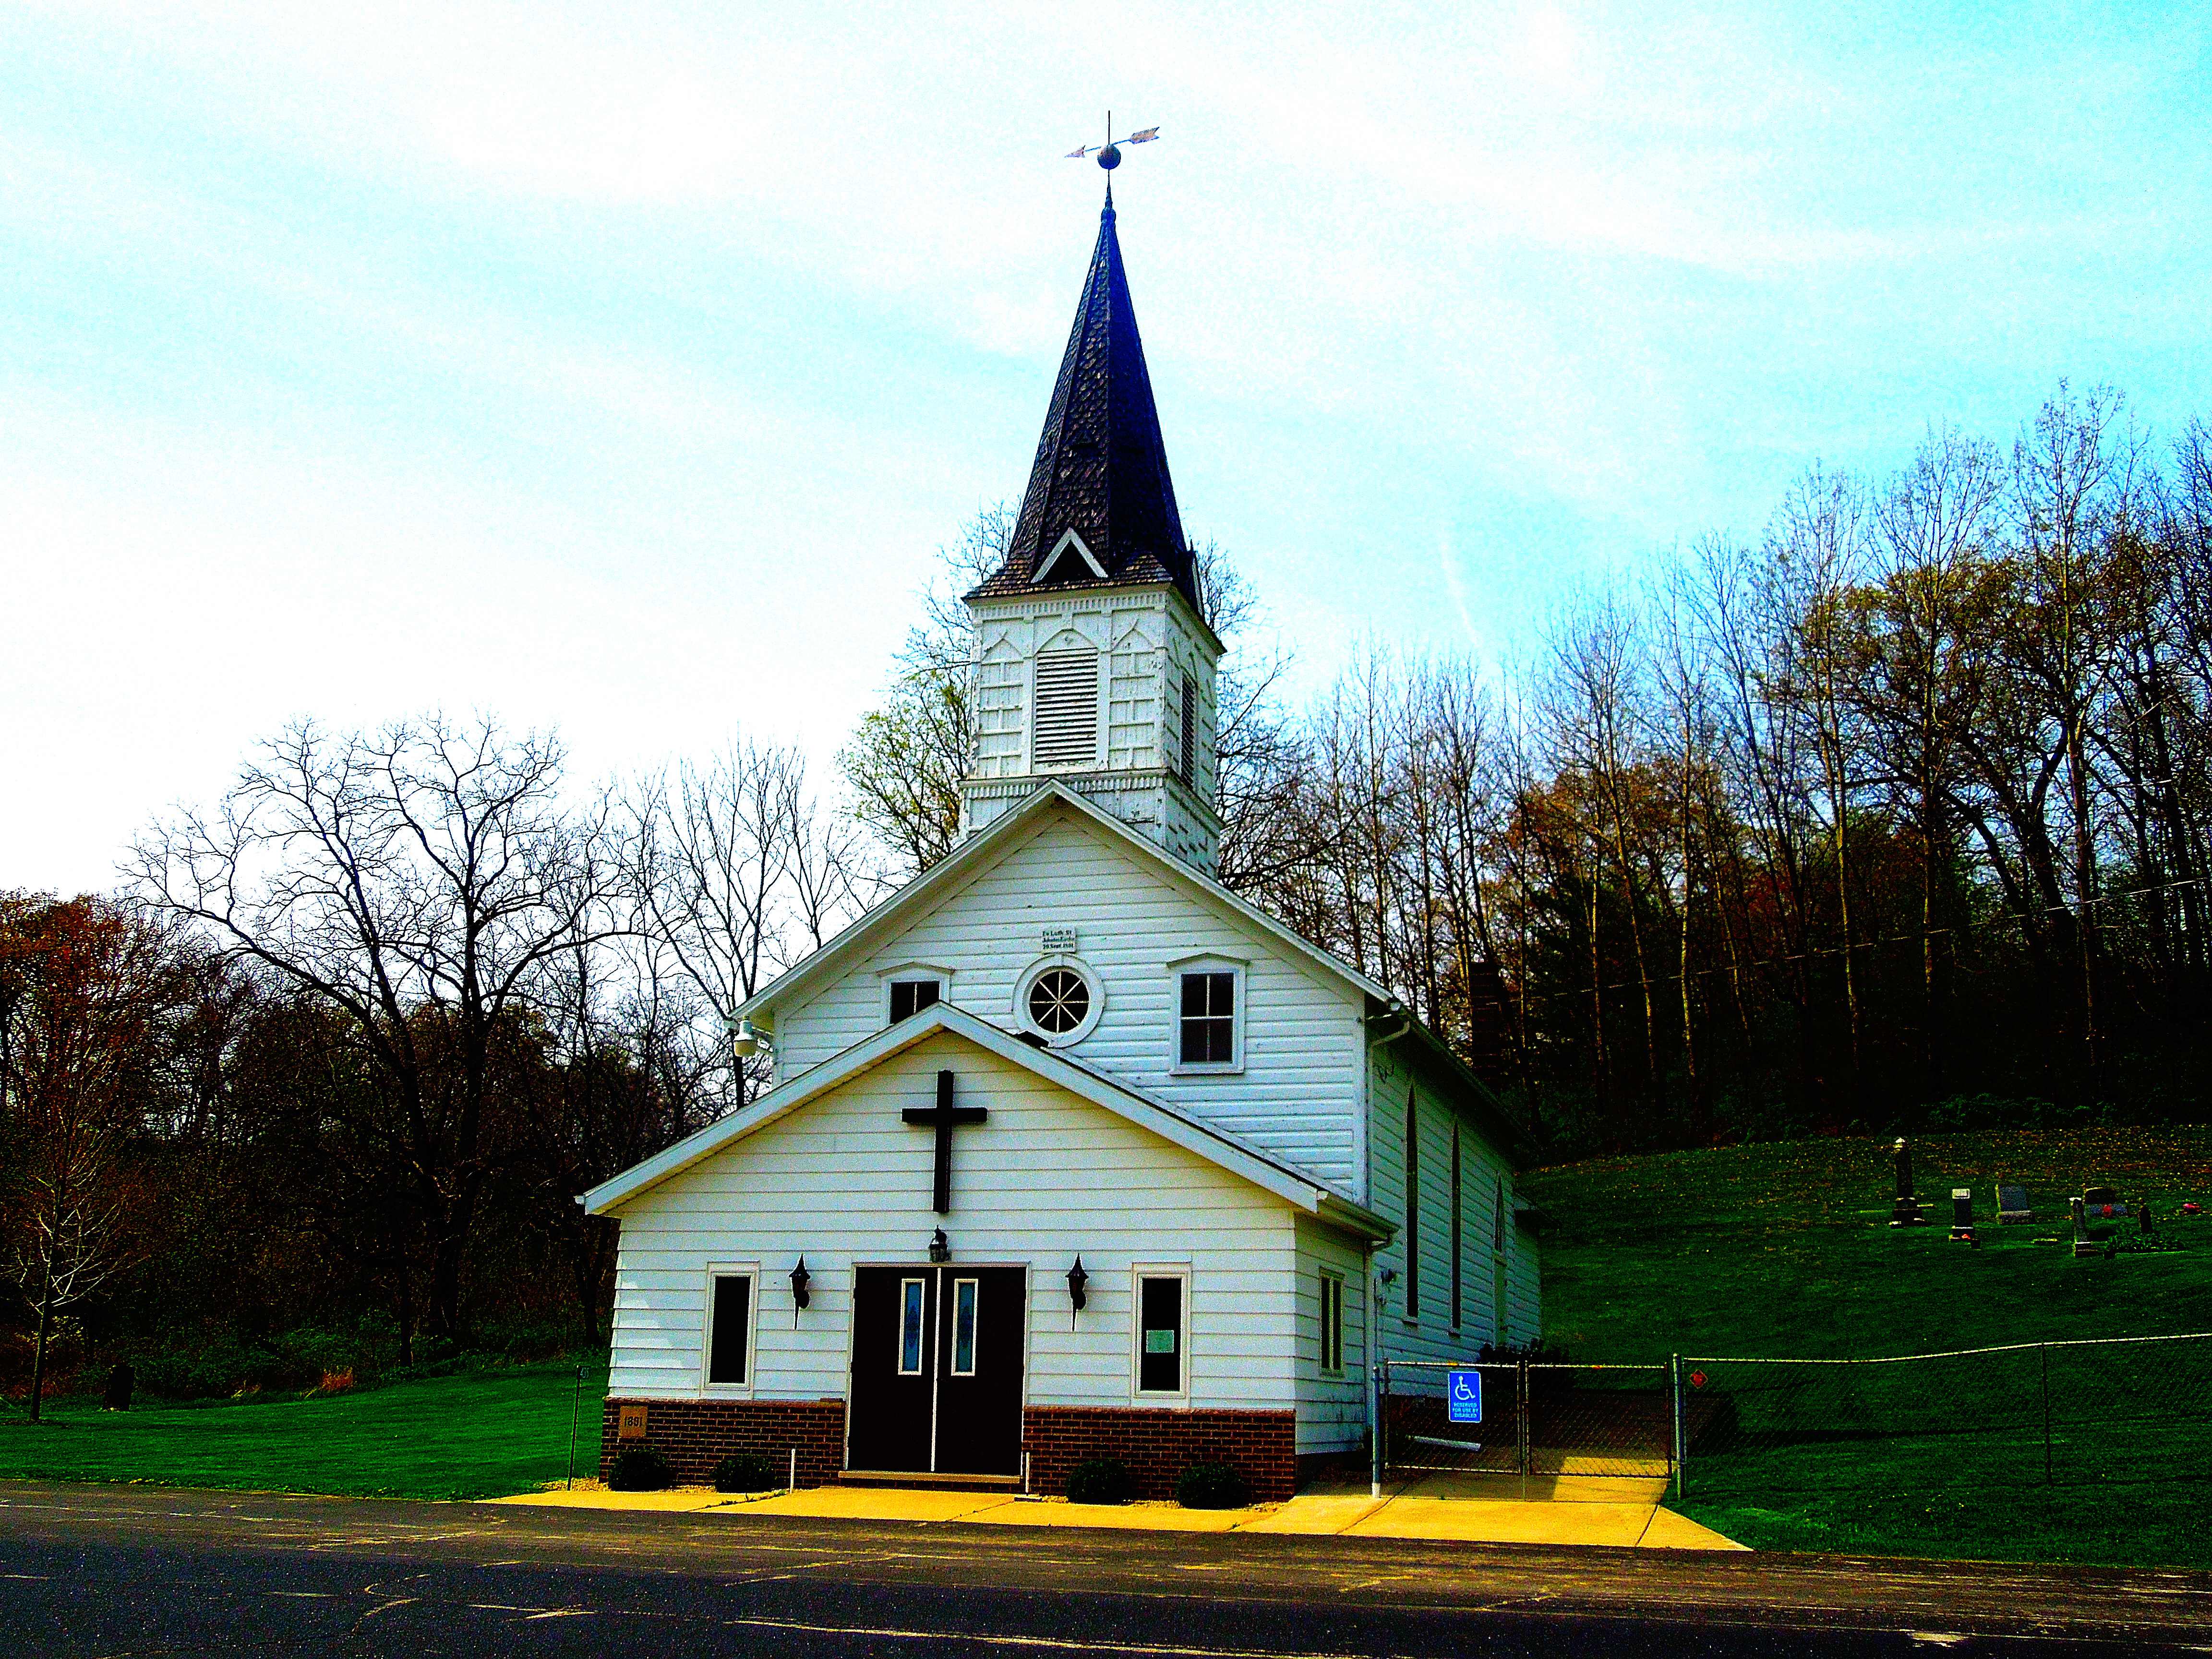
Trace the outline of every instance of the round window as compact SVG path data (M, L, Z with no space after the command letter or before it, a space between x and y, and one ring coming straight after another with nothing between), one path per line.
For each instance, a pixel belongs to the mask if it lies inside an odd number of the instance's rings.
M1054 968L1037 976L1030 988L1026 1005L1030 1023L1040 1031L1050 1036L1060 1036L1075 1031L1085 1023L1091 1011L1091 989L1082 975L1070 968Z

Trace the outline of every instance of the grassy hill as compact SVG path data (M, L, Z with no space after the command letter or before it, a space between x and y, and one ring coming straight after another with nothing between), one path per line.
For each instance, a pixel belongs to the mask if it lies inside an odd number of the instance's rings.
M1700 1430L1687 1462L1684 1511L1755 1547L2212 1566L2192 1475L2212 1455L2212 1345L2110 1341L2212 1330L2212 1217L2179 1217L2185 1199L2212 1207L2212 1129L2172 1128L1950 1134L1913 1141L1916 1182L1932 1224L1891 1229L1891 1143L1872 1139L1792 1142L1592 1162L1530 1172L1521 1188L1543 1211L1546 1335L1578 1360L1695 1359ZM2064 1198L2100 1183L2153 1206L2161 1249L2143 1249L2134 1219L2093 1229L2118 1247L2112 1256L2075 1257ZM1733 1358L1867 1359L2019 1344L2081 1344L1872 1367L1729 1364ZM1948 1241L1951 1188L1973 1189L1980 1248ZM1998 1180L2025 1186L2038 1219L2023 1226L1995 1224Z
M2090 1184L2112 1185L2169 1218L2185 1199L2212 1207L2212 1129L2193 1127L1960 1133L1913 1141L1916 1184L1934 1225L1894 1231L1887 1225L1893 1188L1890 1140L1863 1138L1768 1144L1606 1160L1536 1170L1522 1177L1521 1191L1543 1211L1545 1334L1582 1359L1626 1361L1698 1356L1866 1357L2008 1343L2212 1329L2212 1218L2166 1220L2161 1232L2188 1248L2168 1253L2078 1260L2050 1240L2069 1235L2063 1200ZM1983 1246L1972 1250L1948 1242L1950 1190L1972 1188ZM1995 1224L1998 1180L2023 1184L2039 1218L2028 1226Z

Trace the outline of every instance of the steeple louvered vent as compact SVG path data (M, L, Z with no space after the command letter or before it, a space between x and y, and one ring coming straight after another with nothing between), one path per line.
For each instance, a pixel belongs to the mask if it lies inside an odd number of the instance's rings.
M1033 766L1038 769L1065 766L1091 766L1097 761L1099 658L1096 651L1045 651L1036 658L1033 753Z

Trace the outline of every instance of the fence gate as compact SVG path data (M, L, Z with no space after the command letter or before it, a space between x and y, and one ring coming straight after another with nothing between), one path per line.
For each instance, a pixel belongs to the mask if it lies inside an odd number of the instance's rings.
M1553 1479L1592 1476L1672 1477L1675 1468L1677 1431L1675 1390L1671 1366L1510 1363L1476 1364L1395 1359L1375 1366L1378 1421L1382 1426L1378 1472L1504 1475ZM1467 1422L1468 1397L1480 1391L1480 1421ZM1462 1402L1456 1414L1451 1407L1455 1391ZM1476 1385L1452 1381L1473 1374Z

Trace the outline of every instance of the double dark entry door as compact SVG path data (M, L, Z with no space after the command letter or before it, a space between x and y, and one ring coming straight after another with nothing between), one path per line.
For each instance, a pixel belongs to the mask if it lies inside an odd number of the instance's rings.
M1026 1293L1026 1268L931 1266L859 1267L855 1275L848 1462L855 1470L1006 1475L1019 1474Z

